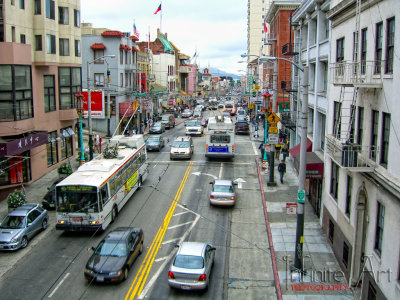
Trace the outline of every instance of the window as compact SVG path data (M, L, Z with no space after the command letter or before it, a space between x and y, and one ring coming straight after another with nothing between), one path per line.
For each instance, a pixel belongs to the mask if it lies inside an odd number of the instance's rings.
M94 63L97 64L104 64L104 59L102 59L100 58L104 56L104 50L102 49L98 49L93 51L94 55Z
M353 144L355 139L355 115L356 107L354 105L350 105L350 134L349 139L351 144Z
M342 62L344 59L344 38L343 38L336 40L336 62Z
M323 151L325 148L325 132L326 116L324 114L320 114L321 130L321 139L320 146Z
M0 121L15 121L27 119L33 117L32 85L31 74L31 67L22 65L0 65Z
M12 31L12 42L14 42L15 44L16 40L16 30L15 26L13 26L11 27Z
M78 40L75 40L75 56L77 57L81 57L81 44L80 42L82 41Z
M73 155L73 141L71 133L73 133L72 128L70 127L65 128L61 129L61 160L63 160Z
M381 22L377 24L376 25L376 32L375 51L375 68L374 73L376 74L380 74L381 72L382 58L383 38L383 23Z
M385 207L379 202L376 203L378 204L377 211L376 229L375 244L375 250L377 250L378 254L381 255L382 249L383 232L384 228L384 227Z
M374 110L372 110L371 127L371 131L370 150L370 158L375 161L376 160L377 144L378 136L378 132L379 112Z
M387 45L386 50L386 56L385 73L393 73L393 65L394 49L394 45L395 25L395 19L394 17L392 18L387 20L387 36L386 41Z
M56 54L56 36L54 35L47 34L46 37L46 46L47 54Z
M76 27L80 27L80 11L75 9L74 10L74 26Z
M34 14L37 15L41 15L41 0L35 0L34 3Z
M387 113L383 113L382 116L382 133L381 140L380 163L382 166L387 167L388 161L389 142L390 132L390 119L391 115Z
M46 0L46 18L55 20L55 1L53 0Z
M60 109L71 109L75 108L75 102L74 95L78 93L81 88L81 68L77 67L58 67L59 85L59 93Z
M338 185L339 169L338 165L336 165L332 160L331 174L331 178L330 193L333 197L336 201L337 200L338 192Z
M345 213L349 218L351 214L351 210L352 194L352 187L353 181L351 176L347 175L347 179L346 196L346 200Z
M57 163L58 163L58 150L57 135L57 131L53 131L48 133L48 142L46 146L47 156L47 163L48 167L49 167Z
M357 74L358 69L357 67L359 48L358 49L359 44L359 40L358 42L359 36L358 38L359 33L357 32L353 32L353 67L353 73L356 74Z
M362 146L363 140L363 134L364 112L364 108L362 107L358 107L358 114L357 131L357 144L361 146Z
M59 19L58 23L60 24L67 25L69 24L69 12L68 7L58 7L59 17Z
M15 5L15 1L13 0L11 0L11 5L14 6Z
M96 73L94 74L95 86L104 86L104 74L102 73Z
M376 290L371 281L370 283L369 281L368 290L367 300L375 300L377 299L376 294Z
M366 70L366 66L367 50L367 28L363 28L361 32L361 74L365 74Z
M343 245L342 262L346 268L348 267L349 253L349 247L345 241L344 240Z
M120 63L122 66L124 59L123 61L124 55L123 54L123 50L120 50L119 54L120 52Z
M341 103L336 101L334 101L334 119L333 130L333 134L335 138L340 139L341 127L340 113L341 109Z
M42 51L42 36L40 35L35 35L35 51Z
M55 89L55 76L53 75L44 75L44 98L45 112L55 111L56 110Z
M333 243L334 237L334 226L333 222L329 219L329 226L328 233L328 237L331 243Z
M123 87L123 73L120 73L120 87Z
M60 37L59 42L59 55L62 56L69 56L69 39L61 39Z
M20 34L20 43L22 44L26 44L26 38L25 34Z
M21 9L25 9L25 0L19 0L19 8Z

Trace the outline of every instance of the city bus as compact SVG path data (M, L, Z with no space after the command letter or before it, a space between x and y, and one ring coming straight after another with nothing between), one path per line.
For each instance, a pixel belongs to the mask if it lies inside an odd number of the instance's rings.
M222 116L217 116L215 117L210 117L208 121L208 132L206 138L206 147L205 156L209 158L215 157L218 158L233 158L235 154L235 142L234 125L230 118L225 118Z
M56 185L56 219L57 217L56 229L67 231L90 231L105 230L110 223L114 221L120 211L138 188L142 185L148 174L148 168L146 146L142 135L135 135L127 137L119 135L112 138L101 155L79 167L78 170Z

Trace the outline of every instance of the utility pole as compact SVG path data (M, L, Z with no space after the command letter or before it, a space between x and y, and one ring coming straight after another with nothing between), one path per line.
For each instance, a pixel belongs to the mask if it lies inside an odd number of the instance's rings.
M278 76L278 59L274 59L273 70L273 98L272 113L276 113L277 102L278 92L277 86ZM274 179L274 170L275 150L275 144L273 144L271 148L270 157L269 162L270 160L269 169L269 180L267 183L268 186L276 186L276 183Z
M109 84L111 81L110 72L109 68L109 64L107 62L107 71L106 69L107 79L106 85L107 93L107 137L111 137L111 133L110 122L111 114L110 109L111 111L110 94Z
M301 127L300 125L301 130L300 153L299 181L299 185L297 205L297 221L296 234L295 257L295 261L294 266L296 271L303 272L303 246L304 224L304 210L305 194L306 172L306 150L307 140L308 96L308 73L309 71L308 66L304 66L303 81L302 87L303 91L302 112L300 121Z
M88 100L88 117L89 137L89 160L92 160L93 158L93 144L92 125L91 105L91 96L90 77L90 64L91 63L87 62L87 80Z

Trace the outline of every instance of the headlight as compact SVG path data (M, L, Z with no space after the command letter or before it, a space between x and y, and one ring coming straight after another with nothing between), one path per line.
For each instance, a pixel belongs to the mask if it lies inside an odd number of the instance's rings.
M110 272L109 274L110 276L121 275L122 274L122 270L120 270L116 272Z
M188 132L190 130L186 128L185 131Z
M86 268L85 267L84 272L87 273L93 274L94 273L93 270Z
M198 131L201 132L201 128L199 128Z
M18 236L11 239L12 244L13 243L16 243L20 241L20 236Z

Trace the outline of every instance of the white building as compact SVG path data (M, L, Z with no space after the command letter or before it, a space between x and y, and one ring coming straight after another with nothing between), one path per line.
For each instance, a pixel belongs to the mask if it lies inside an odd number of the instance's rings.
M398 103L399 98L397 89L400 85L400 61L399 56L400 34L400 0L332 0L327 16L331 22L331 61L329 95L329 111L326 133L326 150L323 222L323 227L332 245L335 254L353 284L362 282L362 299L400 299L400 157L397 152L400 148L400 111Z

